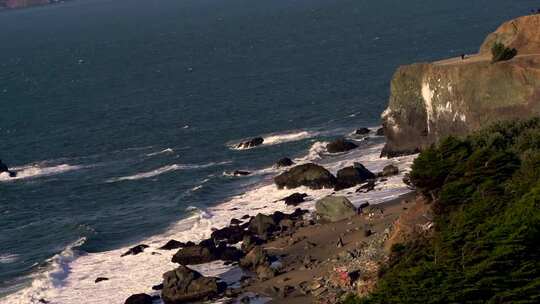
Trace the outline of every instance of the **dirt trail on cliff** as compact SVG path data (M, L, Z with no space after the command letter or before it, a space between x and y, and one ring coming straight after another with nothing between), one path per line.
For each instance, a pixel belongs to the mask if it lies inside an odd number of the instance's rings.
M461 57L456 57L433 62L433 64L438 65L453 65L468 64L482 62L491 61L492 57L490 55L480 54L474 54L470 55L466 55L465 59L461 59ZM531 57L535 57L540 56L540 53L536 54L530 54L518 55L513 58L517 59Z

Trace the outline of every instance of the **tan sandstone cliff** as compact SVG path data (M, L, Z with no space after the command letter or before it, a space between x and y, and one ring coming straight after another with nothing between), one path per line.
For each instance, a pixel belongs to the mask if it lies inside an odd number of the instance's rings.
M479 53L468 57L464 60L456 58L430 63L420 63L400 67L396 72L391 83L391 94L388 107L382 115L383 123L388 140L383 155L392 156L416 152L449 135L462 135L478 129L482 126L501 120L528 117L540 114L540 14L522 17L505 23L487 37L480 49ZM518 50L518 56L506 62L491 63L491 47L496 41Z

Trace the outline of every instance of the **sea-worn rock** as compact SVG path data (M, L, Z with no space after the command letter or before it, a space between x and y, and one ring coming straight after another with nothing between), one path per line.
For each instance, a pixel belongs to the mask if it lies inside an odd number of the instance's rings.
M170 250L177 249L183 247L185 247L185 244L182 242L174 240L169 240L166 244L159 248L159 249L164 250Z
M384 128L380 127L382 128L377 129L376 134L378 136L383 136L385 135L384 130Z
M249 140L239 143L236 147L240 149L252 148L253 147L263 144L264 140L262 137L256 137Z
M336 191L339 190L352 187L359 184L363 183L368 180L376 177L375 175L361 164L355 162L355 166L347 167L342 169L337 172L337 182L335 188Z
M364 127L365 128L362 128L355 130L354 134L357 135L366 135L370 133L370 130L369 129Z
M308 196L306 193L294 193L284 198L283 200L287 206L288 205L296 206L305 201L304 199Z
M95 283L96 283L109 280L109 278L103 277L99 277L95 279Z
M243 239L241 247L244 252L248 252L250 251L256 246L263 244L264 242L263 240L255 236L250 234L246 234Z
M384 167L382 172L378 175L380 176L385 177L396 175L399 174L399 170L397 166L391 164Z
M259 213L255 217L251 219L248 230L263 239L267 239L277 228L277 223L272 216L270 216Z
M235 176L246 176L251 174L251 172L242 170L236 170L232 172L232 175Z
M450 135L455 136L463 136L495 122L534 117L540 115L540 101L538 88L540 87L540 51L539 34L540 14L535 14L508 21L487 37L480 49L479 54L469 56L464 60L457 58L431 63L420 63L400 67L395 73L391 82L391 92L388 106L382 115L384 131L387 141L382 154L390 157L415 153L425 149ZM507 47L518 49L518 55L511 60L495 63L491 62L491 48L495 42L503 42Z
M173 263L178 263L182 265L193 265L211 262L219 259L216 249L215 244L211 238L207 240L203 241L197 245L181 248L177 253L173 255L172 260Z
M129 255L135 255L139 254L143 252L145 248L148 248L149 246L144 244L140 244L140 245L135 246L131 248L120 256L123 257Z
M344 139L338 139L336 140L331 142L327 144L326 148L329 153L336 153L345 152L351 150L352 150L358 147L359 146L352 142Z
M335 222L354 216L357 212L354 206L346 197L340 196L328 196L323 198L316 202L316 212L320 219L324 221Z
M336 178L327 170L323 167L312 163L308 163L302 165L296 166L281 174L275 177L274 181L278 188L296 188L302 186L308 187L312 189L333 188L336 182Z
M218 283L217 278L203 276L199 273L182 265L179 266L179 267L171 271L167 272L163 275L164 280L163 282L162 299L165 304L177 304L212 299L225 290L227 284Z
M147 294L142 293L140 294L135 294L128 297L124 303L125 304L152 304L152 298L151 296Z
M217 257L218 256L220 260L231 262L235 261L239 261L244 255L244 253L239 249L235 247L230 246L226 246L223 242L216 249L217 253Z
M371 191L374 190L376 183L375 185L375 180L368 180L367 183L364 184L359 187L356 190L357 193L366 193Z
M216 243L223 241L225 241L230 244L234 244L237 243L242 240L243 236L244 236L245 232L239 225L231 225L231 226L216 230L212 232L211 237Z
M276 162L276 167L280 168L281 167L288 167L294 165L294 162L289 158L285 157L280 159Z
M163 283L162 283L152 286L152 290L162 290L163 288Z
M255 246L254 248L250 250L246 256L241 259L239 264L243 267L248 269L255 270L258 266L263 265L270 265L270 258L264 249L260 246Z

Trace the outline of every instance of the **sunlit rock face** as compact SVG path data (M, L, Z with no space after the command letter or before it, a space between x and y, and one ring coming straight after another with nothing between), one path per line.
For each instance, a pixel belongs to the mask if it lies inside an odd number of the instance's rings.
M413 153L421 150L449 135L463 135L496 121L535 116L540 114L540 30L540 15L531 15L509 21L487 37L478 54L469 56L464 59L456 58L430 63L420 63L399 67L391 81L391 94L388 107L381 116L388 141L382 155L393 156ZM491 63L491 47L496 41L518 50L518 56L506 62Z

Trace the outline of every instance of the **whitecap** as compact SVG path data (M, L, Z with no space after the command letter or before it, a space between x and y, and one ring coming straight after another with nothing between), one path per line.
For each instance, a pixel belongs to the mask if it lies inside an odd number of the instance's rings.
M154 170L143 172L138 173L131 175L120 177L110 178L105 181L109 183L130 180L137 180L151 178L163 174L174 171L181 170L188 170L206 168L214 166L227 164L231 161L227 161L223 162L218 163L212 162L205 164L174 164L161 167Z
M151 156L154 156L164 154L171 154L175 152L174 149L170 148L166 148L166 149L160 151L147 154L145 155L149 157Z
M34 178L49 176L60 174L84 168L84 166L64 164L46 167L42 167L42 165L38 164L31 165L16 167L10 169L18 174L14 177L11 177L7 172L0 173L0 182Z
M11 254L7 253L9 254L0 254L0 264L8 264L16 262L19 258L19 255L15 254Z
M284 143L298 141L314 137L318 135L318 132L306 131L289 131L282 133L273 133L260 136L263 138L263 142L261 146L269 146L276 145ZM235 150L245 150L255 148L260 146L250 147L248 148L238 147L239 144L250 139L245 139L234 141L228 144L229 148Z

